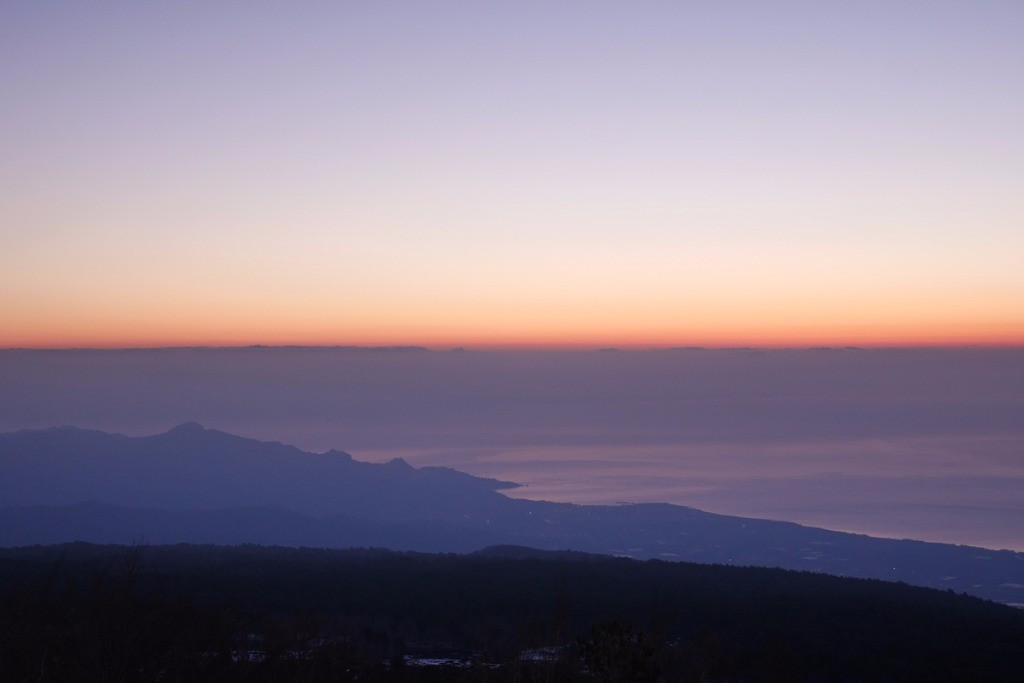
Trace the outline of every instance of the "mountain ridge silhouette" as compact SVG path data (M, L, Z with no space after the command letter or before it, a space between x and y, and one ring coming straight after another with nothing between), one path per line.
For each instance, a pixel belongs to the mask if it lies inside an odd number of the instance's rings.
M372 546L429 552L472 552L488 546L518 546L549 550L569 550L638 558L775 567L890 580L967 592L1009 603L1024 603L1024 553L873 537L801 526L795 523L725 516L671 504L592 506L512 499L499 492L517 484L478 477L440 466L417 468L398 458L388 463L364 463L339 450L313 454L288 445L245 438L185 422L162 434L134 437L75 428L24 430L0 436L0 546L77 541L125 543L141 538L154 542L238 543L330 547Z

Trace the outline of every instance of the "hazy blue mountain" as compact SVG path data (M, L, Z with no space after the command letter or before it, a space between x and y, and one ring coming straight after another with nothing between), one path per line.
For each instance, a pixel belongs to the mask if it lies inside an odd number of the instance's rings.
M419 517L424 511L458 517L468 505L479 510L505 498L493 495L496 489L514 487L514 483L478 478L446 468L413 468L399 458L386 464L361 463L339 450L314 455L277 442L262 442L208 429L190 422L155 436L137 438L69 427L0 434L0 502L5 505L57 505L94 500L115 505L184 511L257 506L276 506L312 515L347 514L383 519L402 520Z
M143 540L153 543L250 543L336 547L369 546L436 552L470 552L496 544L698 562L780 567L892 580L971 593L1009 603L1024 603L1024 554L942 544L882 539L805 527L790 523L723 516L675 505L588 506L509 499L499 492L516 484L475 477L446 468L414 468L399 459L383 465L359 462L339 450L314 455L289 446L246 439L189 423L157 436L136 438L68 427L0 434L0 545L8 546L81 540L99 543L122 543Z

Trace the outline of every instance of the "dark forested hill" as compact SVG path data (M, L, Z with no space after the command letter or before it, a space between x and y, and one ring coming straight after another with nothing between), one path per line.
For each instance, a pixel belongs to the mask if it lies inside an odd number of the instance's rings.
M804 572L612 558L577 553L498 548L468 556L397 553L391 551L199 546L128 547L75 545L0 550L0 657L11 680L78 680L123 674L123 680L151 680L160 671L172 680L336 680L338 676L368 680L870 681L1011 681L1024 669L1024 612L968 596L881 581L845 579ZM424 673L420 664L450 662Z
M1008 603L1024 603L1024 554L914 541L890 540L804 527L795 524L718 515L674 505L584 506L510 499L499 492L513 483L478 478L446 468L414 468L399 459L383 465L359 462L339 450L314 455L284 444L253 441L188 423L158 436L135 438L70 428L0 434L0 546L79 541L125 544L142 538L152 543L246 543L330 547L374 546L429 552L468 552L496 544L734 565L771 566L858 577L886 579L970 593Z

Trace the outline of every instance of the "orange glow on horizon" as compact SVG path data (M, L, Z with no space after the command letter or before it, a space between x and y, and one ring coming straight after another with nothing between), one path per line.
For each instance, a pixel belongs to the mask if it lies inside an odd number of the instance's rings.
M984 334L942 333L927 334L889 333L879 331L854 334L821 334L800 336L782 331L773 334L635 335L578 335L524 334L509 337L476 335L455 336L441 335L404 336L366 335L267 334L259 335L237 334L203 335L183 334L125 335L121 336L61 335L46 337L18 337L0 344L0 349L138 349L208 347L330 347L334 346L373 347L418 346L439 350L462 348L481 350L578 350L609 348L628 350L659 349L690 347L711 348L772 348L857 347L871 348L914 347L1024 347L1024 334L1011 331Z
M231 297L215 300L186 297L144 301L128 297L111 303L38 301L35 306L25 297L0 324L0 348L139 348L209 346L424 346L429 348L524 349L715 347L776 347L853 346L876 347L963 346L1024 346L1024 314L1017 313L1010 297L956 301L949 297L841 297L826 302L823 295L758 299L710 294L702 299L668 296L570 297L552 293L546 297L511 296L505 300L373 300L334 302L322 299Z
M915 38L849 8L741 12L715 3L673 3L641 13L622 2L584 16L557 3L516 3L506 22L489 13L410 2L401 12L369 2L354 15L344 3L320 3L322 11L294 13L260 12L229 40L182 41L183 30L234 21L222 9L178 13L144 3L129 18L52 10L46 3L23 3L8 19L6 106L0 109L6 163L0 208L0 348L138 348L204 346L416 346L477 349L1024 345L1024 232L1021 228L1022 89L1015 88L1024 43L1003 36L1021 10L957 4L913 10ZM541 27L525 46L521 27Z

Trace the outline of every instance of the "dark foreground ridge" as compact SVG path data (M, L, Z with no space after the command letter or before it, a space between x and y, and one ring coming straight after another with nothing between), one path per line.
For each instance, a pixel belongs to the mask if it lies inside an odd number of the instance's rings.
M471 681L1010 681L1024 669L1024 612L973 597L875 580L846 579L805 572L626 559L508 547L494 548L469 556L405 553L373 549L335 550L249 546L99 546L78 544L0 550L0 655L6 680L60 681L95 680L281 681L286 680Z
M398 459L384 465L360 462L343 452L308 453L284 444L251 440L187 423L160 435L135 438L67 427L0 435L0 546L69 542L128 543L140 538L155 544L174 543L257 544L335 548L370 546L412 551L464 553L495 545L515 545L551 550L571 550L649 559L787 568L854 577L882 579L963 592L1011 604L1024 604L1024 554L916 541L880 539L780 522L725 516L674 505L584 506L510 499L499 492L517 484L475 477L443 467L415 468Z

